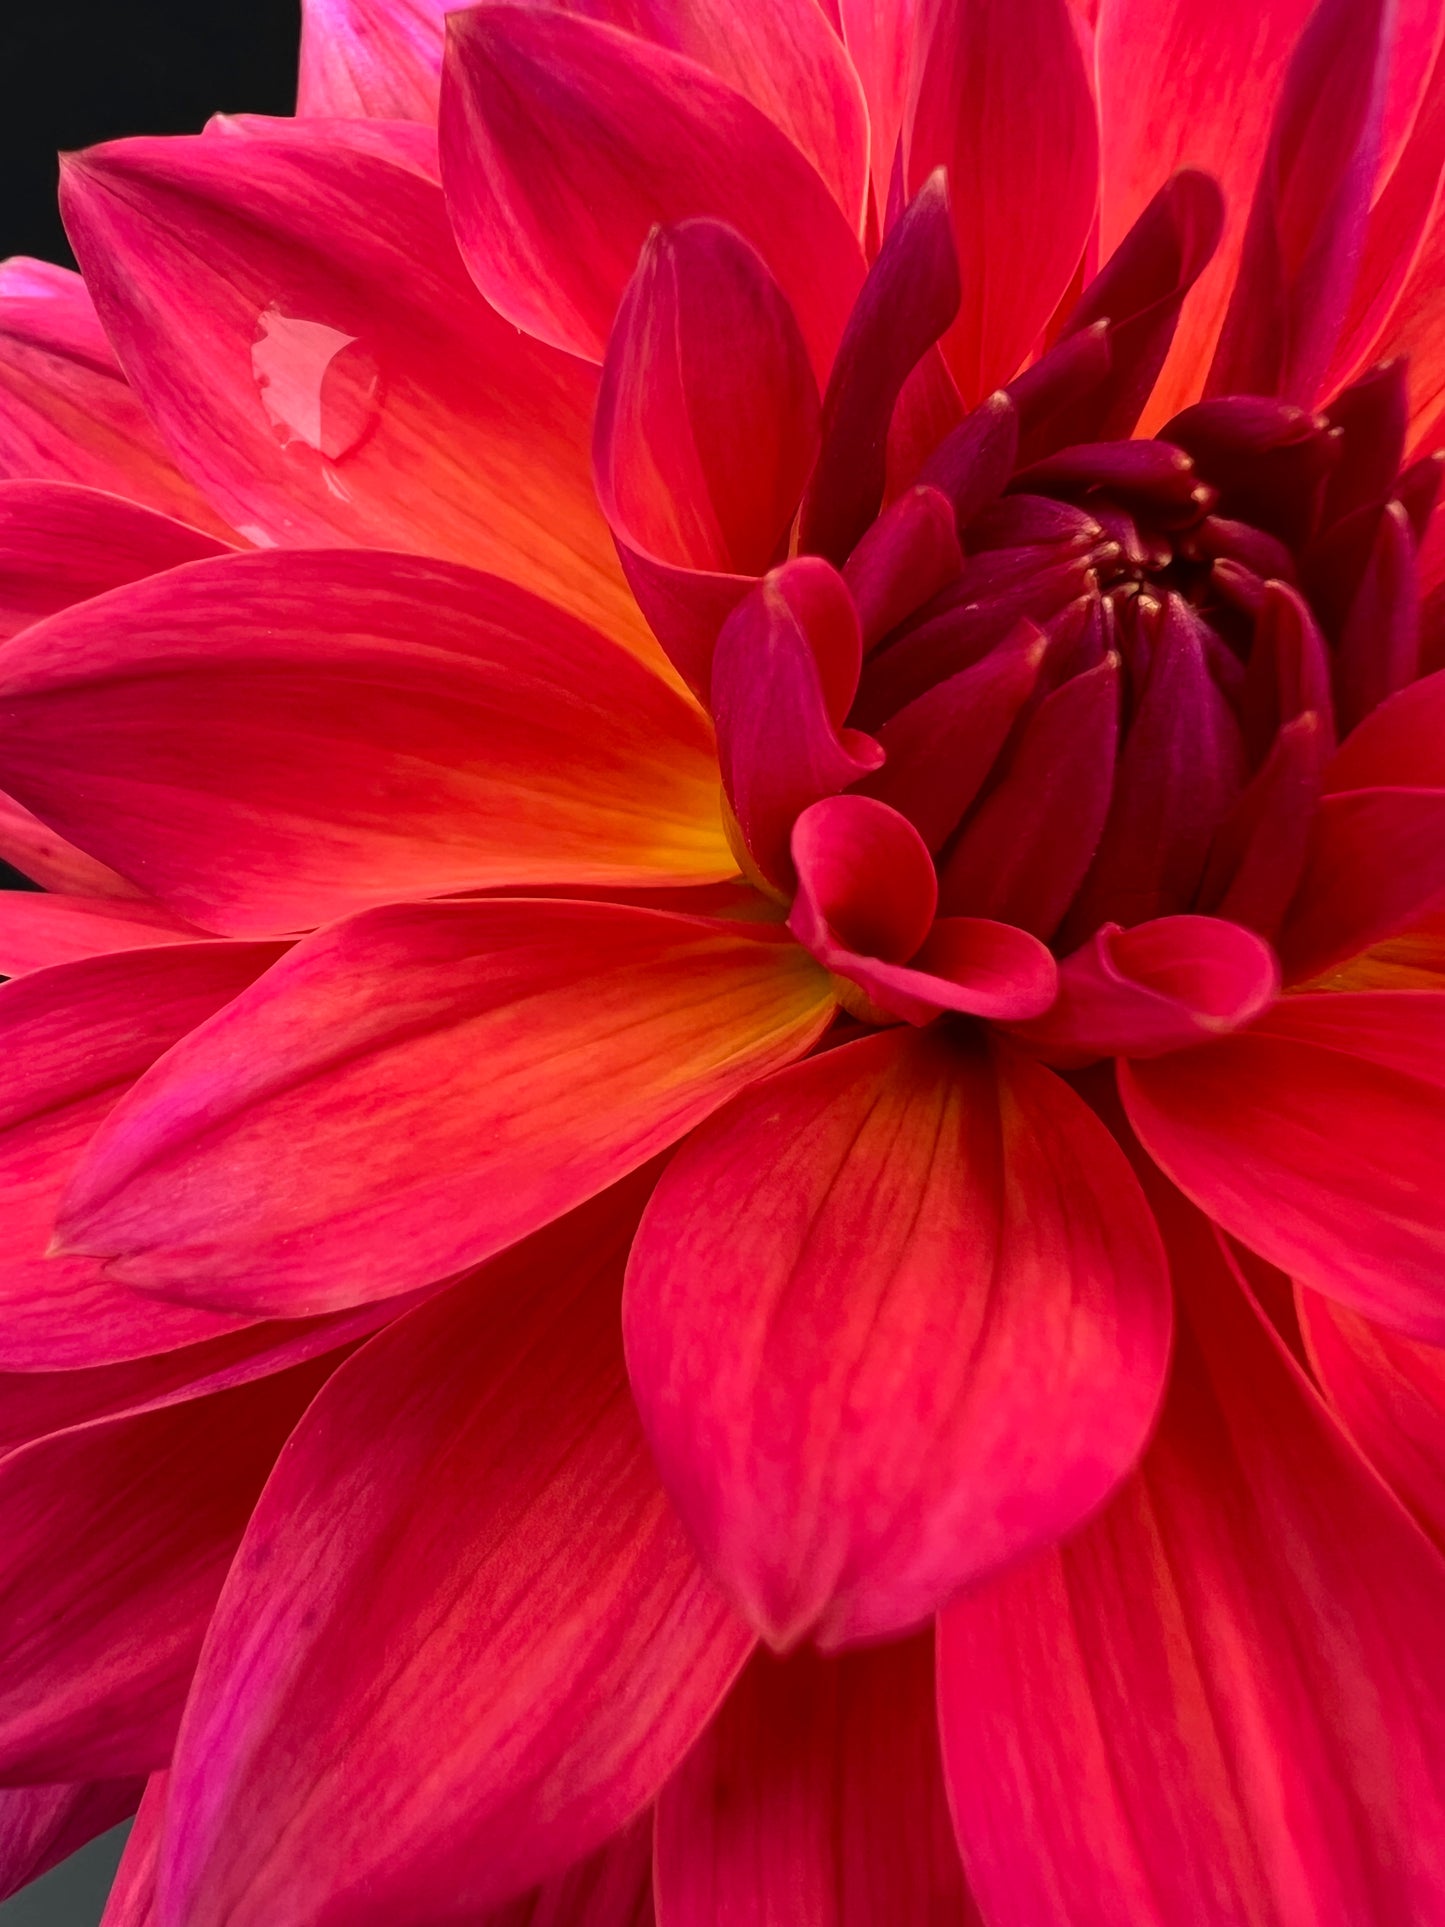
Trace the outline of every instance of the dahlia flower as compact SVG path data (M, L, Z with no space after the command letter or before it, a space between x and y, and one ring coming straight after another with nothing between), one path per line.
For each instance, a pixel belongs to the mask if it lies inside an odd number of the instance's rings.
M27 260L0 270L0 853L42 887L0 899L3 1080L0 1839L10 1889L140 1804L105 1927L1394 1927L1445 1921L1445 528L1435 516L1445 398L1445 8L1430 0L671 0L442 8L435 0L309 0L297 116L111 144L67 160L61 200L83 277Z

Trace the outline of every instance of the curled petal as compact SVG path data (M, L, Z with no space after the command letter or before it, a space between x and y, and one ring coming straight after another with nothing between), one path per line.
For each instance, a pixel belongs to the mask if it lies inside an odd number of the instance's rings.
M62 1228L67 1246L110 1256L110 1275L161 1284L169 1294L293 1317L396 1294L457 1273L595 1193L676 1139L743 1085L807 1049L832 1017L828 980L780 930L592 902L495 900L393 907L367 912L311 937L215 1023L202 1027L121 1105L73 1180Z
M688 1141L662 1176L635 1242L623 1311L632 1381L662 1471L705 1555L756 1626L780 1648L812 1631L826 1648L915 1626L955 1590L1071 1526L1101 1500L1138 1453L1157 1403L1168 1349L1169 1301L1156 1233L1123 1156L1085 1105L1045 1069L938 1031L894 1030L831 1050L758 1086Z
M1279 990L1279 966L1267 942L1236 924L1214 917L1176 916L1145 922L1127 930L1108 924L1060 966L1058 999L1044 1016L1017 1028L1016 1035L1051 1062L1064 1065L1084 1063L1103 1055L1148 1059L1204 1041L1249 1023L1272 1003Z

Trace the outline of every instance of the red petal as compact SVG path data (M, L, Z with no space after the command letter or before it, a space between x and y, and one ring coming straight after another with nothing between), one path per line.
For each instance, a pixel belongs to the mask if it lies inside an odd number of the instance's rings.
M1264 394L1308 405L1318 397L1349 304L1378 162L1394 12L1387 0L1322 0L1295 49L1283 84L1242 245L1237 281L1206 383L1208 395Z
M1101 0L1095 54L1103 133L1100 252L1107 260L1167 177L1186 165L1211 175L1223 191L1226 214L1222 243L1184 310L1164 375L1142 423L1148 433L1199 394L1234 282L1249 207L1269 139L1272 116L1286 66L1315 0L1271 0L1267 7L1241 0Z
M390 1327L337 1373L305 1419L257 1510L218 1609L174 1764L159 1913L165 1924L227 1919L234 1927L343 1918L349 1927L390 1927L400 1919L472 1918L595 1848L645 1806L700 1731L752 1644L698 1568L652 1471L628 1396L616 1322L621 1263L643 1188L634 1184L566 1222Z
M863 86L868 104L873 215L881 228L887 209L889 185L899 148L922 9L918 0L837 0L843 40Z
M100 1927L155 1927L155 1883L161 1827L163 1823L169 1775L163 1770L149 1776L107 1900Z
M704 882L735 872L718 812L717 768L706 723L689 702L593 629L509 583L454 565L397 555L337 551L228 557L138 584L64 614L12 641L0 666L0 779L59 831L134 876L181 915L238 936L296 930L384 900L527 883L609 885Z
M46 1257L60 1193L92 1135L132 1082L175 1042L230 1000L280 954L275 945L176 944L164 949L125 951L41 970L0 990L0 1053L7 1070L0 1114L0 1252L0 1366L23 1371L67 1370L163 1352L235 1330L236 1319L144 1298L113 1282L92 1260Z
M1288 977L1297 981L1312 978L1416 922L1445 896L1445 789L1381 788L1330 794L1323 799L1314 818L1303 880L1279 941Z
M62 192L69 231L130 378L183 460L239 529L265 544L403 548L463 561L520 581L645 653L650 651L594 498L587 451L596 377L515 333L476 294L455 251L438 185L414 169L334 140L320 124L278 122L243 143L210 137L113 143L69 162Z
M782 1663L764 1652L756 1656L658 1803L656 1889L666 1927L710 1927L735 1920L807 1922L809 1927L894 1927L900 1922L967 1927L979 1920L967 1896L945 1803L935 1717L932 1636L830 1659L804 1650Z
M678 1138L741 1087L809 1048L833 1010L827 980L781 930L589 902L487 901L373 910L305 941L249 995L157 1066L95 1141L71 1189L62 1232L67 1245L114 1257L109 1275L153 1282L210 1304L293 1317L391 1295L456 1273L573 1207Z
M440 124L443 176L460 243L477 284L495 307L518 327L573 353L599 361L640 248L652 228L702 214L730 224L756 248L785 291L799 319L821 387L863 275L856 235L817 174L777 126L742 95L691 60L598 23L555 11L486 5L452 17Z
M781 1647L812 1631L827 1647L915 1626L960 1587L1068 1529L1094 1508L1133 1462L1154 1416L1166 1366L1171 1312L1157 1238L1131 1173L1103 1127L1053 1074L1008 1053L993 1059L965 1037L892 1031L832 1050L766 1081L690 1139L670 1163L644 1216L629 1268L624 1321L633 1386L659 1463L697 1542L754 1624Z
M1445 1155L1445 995L1433 991L1307 994L1284 999L1247 1032L1176 1056L1120 1067L1120 1085L1131 1120L1149 1152L1190 1197L1234 1235L1299 1280L1401 1330L1438 1342L1445 1334L1442 1258L1445 1254L1445 1201L1436 1174Z
M1162 1429L1138 1473L1107 1511L1068 1545L949 1609L940 1626L940 1707L951 1800L969 1877L992 1927L1176 1927L1184 1921L1246 1927L1384 1927L1436 1918L1445 1904L1445 1785L1438 1742L1445 1692L1436 1628L1445 1609L1445 1566L1357 1457L1234 1282L1205 1224L1169 1213L1171 1256L1187 1312Z
M966 4L935 8L908 135L908 181L914 192L937 166L947 167L963 296L960 317L944 340L944 353L967 404L975 403L1017 371L1063 294L1082 257L1095 210L1098 181L1096 112L1081 52L1064 0L966 0Z
M7 1561L0 1587L0 1656L6 1688L0 1692L0 1778L35 1781L107 1777L148 1772L167 1762L207 1622L249 1515L282 1444L336 1361L323 1358L221 1393L48 1436L9 1455L0 1466L0 1524Z
M142 1782L130 1780L7 1788L0 1792L0 1900L6 1899L90 1840L134 1813Z
M60 837L14 800L0 793L0 857L46 890L74 895L138 900L146 893Z
M164 514L220 532L224 529L205 499L177 471L140 402L126 384L81 276L49 263L17 258L0 264L0 474L76 484L117 494Z
M179 564L223 552L225 545L202 531L117 496L63 482L0 481L0 640L71 604Z

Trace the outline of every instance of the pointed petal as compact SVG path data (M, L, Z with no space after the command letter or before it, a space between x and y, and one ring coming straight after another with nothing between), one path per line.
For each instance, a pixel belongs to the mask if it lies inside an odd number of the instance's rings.
M427 122L436 120L447 0L303 0L297 103L298 117L362 116Z
M0 1055L7 1070L0 1113L0 1367L24 1371L74 1369L163 1352L235 1330L235 1319L142 1297L113 1281L90 1259L47 1257L60 1194L97 1126L136 1078L180 1038L228 1002L278 956L277 946L179 942L166 948L123 951L40 970L0 989Z
M1240 1927L1383 1927L1436 1915L1445 1901L1445 1783L1437 1740L1445 1699L1439 1644L1430 1632L1445 1608L1445 1565L1360 1460L1232 1278L1206 1225L1191 1214L1182 1231L1165 1210L1175 1276L1184 1304L1173 1382L1159 1433L1139 1472L1102 1516L1067 1545L951 1608L940 1623L940 1710L950 1794L966 1867L991 1927L1171 1927L1188 1920Z
M856 234L814 170L776 125L743 96L689 59L607 26L556 11L486 5L452 16L440 122L443 177L458 239L478 286L500 313L538 339L599 362L620 300L650 228L706 215L731 225L756 248L783 288L798 317L821 387L863 275Z
M0 670L0 780L63 834L131 874L181 915L235 935L289 932L381 901L518 884L633 885L713 881L736 871L718 815L717 768L705 720L685 698L592 628L509 583L451 564L370 552L272 552L218 560L139 584L69 612L11 642Z
M339 143L306 122L281 122L245 141L243 166L232 141L210 137L118 142L70 161L62 189L68 229L127 373L184 463L241 531L262 544L389 547L445 556L516 579L645 653L649 650L594 500L587 451L596 380L591 373L518 336L476 294L455 251L438 186L411 169Z
M758 1086L691 1138L670 1163L643 1218L629 1267L623 1320L633 1387L659 1464L699 1547L750 1619L778 1647L813 1632L826 1648L913 1627L956 1591L1086 1517L1131 1465L1154 1417L1168 1356L1170 1307L1158 1240L1136 1184L1107 1132L1059 1079L1009 1052L992 1057L965 1036L894 1030L831 1050Z
M205 498L179 474L140 401L128 387L81 276L63 268L19 257L0 264L0 473L7 477L67 482L109 492L214 532L225 532Z
M1226 215L1220 248L1203 274L1183 315L1161 382L1142 422L1147 433L1200 393L1230 295L1248 214L1286 66L1315 0L1275 0L1265 9L1243 0L1100 0L1096 47L1102 143L1100 250L1107 260L1164 180L1183 166L1210 174L1223 191Z
M44 889L73 895L136 900L146 894L109 868L67 842L11 797L0 794L0 857Z
M749 1919L805 1921L812 1927L879 1927L903 1921L939 1927L972 1927L978 1919L966 1892L945 1803L934 1706L932 1634L830 1659L805 1648L782 1663L765 1652L755 1656L704 1735L660 1798L657 1827L657 1884L661 1916L669 1927L714 1927L717 1922Z
M1393 20L1389 0L1321 0L1289 62L1243 241L1236 283L1206 382L1207 395L1265 394L1310 406L1318 397L1350 299L1378 164Z
M95 1837L128 1817L135 1809L143 1783L135 1778L120 1781L16 1787L0 1790L0 1901L8 1897Z
M250 1512L287 1435L336 1361L326 1357L212 1396L94 1423L38 1440L9 1455L0 1467L0 1526L6 1551L0 1579L0 1652L9 1689L0 1692L0 1776L16 1780L105 1777L149 1771L167 1762L206 1624Z
M870 167L874 213L881 227L886 212L889 186L902 133L914 57L923 10L919 0L839 0L838 8L844 44L863 85L868 107L870 138Z
M115 951L204 938L205 933L172 917L168 912L147 902L112 898L91 898L7 890L0 894L0 974L11 978L42 967Z
M285 1918L292 1927L380 1927L403 1918L475 1917L598 1846L644 1807L700 1731L752 1644L700 1570L658 1485L628 1398L616 1322L621 1263L645 1186L633 1184L582 1211L390 1327L338 1372L306 1417L257 1510L218 1609L174 1764L161 1890L163 1927L213 1918L251 1927Z
M931 175L888 233L851 314L824 395L821 451L801 509L798 543L801 550L820 554L841 565L874 520L885 494L887 433L900 392L916 365L950 325L960 308L959 266L952 235L947 181L942 169Z
M255 991L165 1059L93 1144L72 1187L62 1229L68 1248L101 1251L115 1260L108 1275L165 1284L169 1294L292 1317L394 1294L458 1272L557 1216L674 1141L744 1085L809 1048L833 1012L827 980L781 930L598 903L499 900L396 907L365 913L303 942Z
M907 177L914 192L938 166L946 167L952 190L954 232L964 295L959 319L944 339L944 353L966 404L972 405L1018 370L1078 268L1095 212L1098 180L1096 112L1078 40L1064 0L962 0L962 4L935 7L910 116Z
M0 642L58 610L118 586L196 559L224 552L225 545L208 534L147 508L99 491L65 482L0 481Z
M1168 1058L1120 1067L1120 1085L1132 1124L1157 1162L1192 1199L1235 1236L1297 1279L1390 1326L1436 1343L1445 1338L1441 1259L1445 1249L1445 1203L1436 1175L1445 1152L1445 994L1385 991L1303 995L1284 999L1245 1033Z

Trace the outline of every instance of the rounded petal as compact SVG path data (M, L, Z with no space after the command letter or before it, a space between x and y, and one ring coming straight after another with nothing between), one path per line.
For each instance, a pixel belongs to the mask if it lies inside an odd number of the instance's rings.
M961 1039L896 1030L828 1051L757 1086L693 1136L669 1164L645 1213L629 1266L624 1323L633 1388L664 1477L705 1556L755 1625L778 1647L812 1633L827 1647L914 1627L955 1591L1077 1524L1130 1468L1146 1437L1161 1392L1171 1330L1168 1288L1156 1231L1123 1156L1092 1112L1047 1070Z

